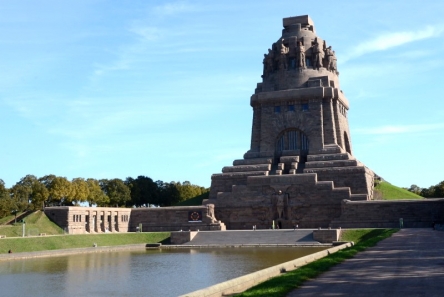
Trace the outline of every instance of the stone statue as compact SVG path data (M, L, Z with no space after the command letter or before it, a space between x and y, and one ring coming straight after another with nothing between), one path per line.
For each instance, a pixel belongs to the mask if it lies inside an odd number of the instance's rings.
M333 54L332 59L332 71L337 74L338 74L337 69L337 59L335 53L335 51L332 51Z
M326 62L326 66L327 70L334 72L333 63L333 52L331 48L331 45L324 50L325 54Z
M273 195L273 202L275 215L274 216L275 219L285 219L287 218L287 214L286 214L288 206L288 194L284 193L280 190L277 192L278 193Z
M284 45L284 39L281 39L280 46L279 66L279 69L284 70L286 70L288 67L287 55L289 51L289 48Z
M270 49L268 49L268 54L264 54L264 61L263 59L264 67L264 74L262 75L266 76L274 71L274 54L272 50Z
M216 222L216 220L214 212L214 204L207 204L207 217L211 218L211 222Z
M316 38L313 42L312 45L312 53L313 69L318 69L323 66L322 64L323 52Z
M299 41L297 42L296 51L296 56L297 62L296 60L297 66L297 67L305 69L306 67L305 48L301 41Z

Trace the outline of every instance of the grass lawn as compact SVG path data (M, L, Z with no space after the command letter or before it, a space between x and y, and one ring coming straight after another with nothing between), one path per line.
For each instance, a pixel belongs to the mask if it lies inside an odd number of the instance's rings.
M355 246L342 250L292 271L286 273L280 276L273 278L258 285L236 296L249 297L256 296L279 297L285 296L291 291L298 287L305 281L309 279L314 278L320 274L328 270L333 266L342 262L347 259L351 258L357 253L364 250L369 247L374 246L381 240L391 236L393 233L399 231L396 229L361 229L357 230L344 230L343 235L341 239L347 241L355 241Z
M381 181L376 185L375 190L375 196L383 197L382 198L382 200L391 200L412 199L424 199L424 198L420 196L405 189L400 188L389 183L384 181Z
M92 247L95 242L99 246L110 246L145 243L155 243L163 241L170 237L170 233L166 232L159 232L157 233L135 233L107 234L93 234L71 235L49 236L17 238L10 238L0 239L0 253L6 253L11 249L14 253L21 252L27 252L49 250Z

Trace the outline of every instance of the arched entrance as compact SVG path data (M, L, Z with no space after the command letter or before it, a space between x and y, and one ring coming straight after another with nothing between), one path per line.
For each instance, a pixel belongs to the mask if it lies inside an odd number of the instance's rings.
M276 143L275 155L275 159L276 163L279 163L279 159L286 151L285 155L300 156L300 165L302 165L298 167L298 171L304 170L303 169L303 164L305 164L308 153L309 147L309 142L308 138L305 133L298 129L294 128L290 129L287 129L283 131L278 135Z

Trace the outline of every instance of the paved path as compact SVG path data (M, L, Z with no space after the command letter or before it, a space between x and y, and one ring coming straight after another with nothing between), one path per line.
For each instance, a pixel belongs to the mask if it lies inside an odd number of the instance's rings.
M301 296L370 296L374 297L383 296L444 296L444 232L427 229L403 229L391 237L378 243L378 245L358 254L353 258L340 264L313 280L306 282L302 287L291 292L288 296L292 297Z

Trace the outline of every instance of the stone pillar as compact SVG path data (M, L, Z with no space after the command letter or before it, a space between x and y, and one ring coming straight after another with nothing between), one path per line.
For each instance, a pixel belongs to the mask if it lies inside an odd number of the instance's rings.
M332 99L324 99L323 106L323 114L324 136L324 145L329 144L335 144L337 143L336 132L336 128L334 116L333 104Z
M110 213L109 211L110 219L109 226L109 230L110 232L114 232L114 213L112 210Z

